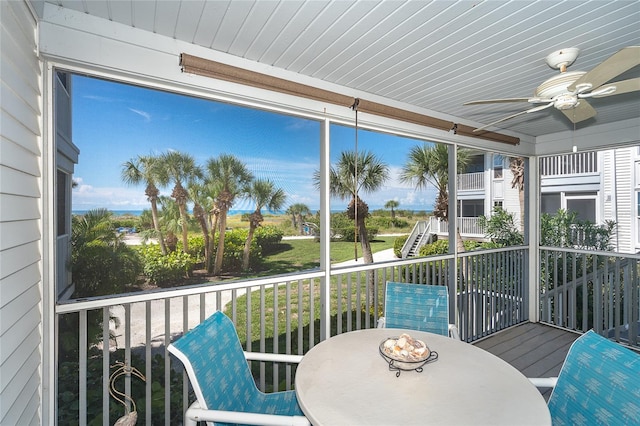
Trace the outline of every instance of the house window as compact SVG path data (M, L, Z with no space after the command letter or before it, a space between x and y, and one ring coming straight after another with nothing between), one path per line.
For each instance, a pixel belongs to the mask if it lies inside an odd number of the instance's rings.
M57 232L57 236L68 234L68 222L70 222L67 206L69 205L67 185L68 174L61 170L57 170L56 187L56 212Z
M561 209L561 193L542 193L541 196L541 213L547 213L545 214L555 215L559 209Z
M503 207L503 201L494 201L494 205L493 203L494 208L498 208L498 207L502 209Z
M499 154L495 154L493 158L493 167L494 179L502 179L503 177L503 170L504 158L503 156Z
M596 210L596 193L566 193L566 210L569 212L577 212L577 219L583 221L588 221L592 223L597 223Z
M459 211L460 217L478 217L484 215L484 200L460 200L460 206Z

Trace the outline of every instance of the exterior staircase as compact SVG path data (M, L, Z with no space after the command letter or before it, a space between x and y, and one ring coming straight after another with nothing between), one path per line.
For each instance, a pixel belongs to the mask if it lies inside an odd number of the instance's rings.
M430 229L430 221L417 221L411 233L404 244L401 251L402 253L402 258L413 257L417 255L421 247L432 242L434 235Z

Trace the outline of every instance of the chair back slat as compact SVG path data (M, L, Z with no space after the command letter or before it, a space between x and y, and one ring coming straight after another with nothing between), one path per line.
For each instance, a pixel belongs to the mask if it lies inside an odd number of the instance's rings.
M435 333L447 336L449 334L448 327L449 312L448 303L448 288L443 286L387 282L386 286L385 307L386 328L402 328Z
M206 406L201 408L235 411L252 411L248 405L251 400L260 399L259 392L251 375L234 326L230 319L218 311L177 340L172 345L186 356L193 370L194 376L190 378L196 396L200 402L204 401Z
M588 331L574 342L569 350L548 404L554 425L640 424L640 355L605 338L592 331Z

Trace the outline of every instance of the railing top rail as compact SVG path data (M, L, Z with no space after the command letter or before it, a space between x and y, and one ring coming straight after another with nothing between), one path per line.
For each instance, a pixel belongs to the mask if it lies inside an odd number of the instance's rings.
M530 246L523 245L518 246L511 246L499 248L489 249L481 249L469 251L461 252L457 253L459 257L468 257L480 254L493 254L502 252L513 251L528 250Z
M346 273L380 269L391 266L404 266L419 263L445 260L454 258L453 254L449 254L445 255L440 255L424 257L415 257L404 259L397 259L369 264L353 265L337 267L331 269L331 275L342 275Z
M593 255L612 257L629 258L633 259L640 260L640 254L616 253L618 252L602 251L590 250L567 247L540 246L539 249L541 250L566 252Z
M101 308L117 305L173 298L177 297L203 294L222 291L228 291L266 285L282 283L304 279L308 279L317 278L323 276L324 272L316 270L306 272L291 274L285 274L276 276L223 283L206 283L174 288L154 290L136 293L132 293L110 296L104 296L81 299L75 299L58 303L55 310L57 314L61 314Z

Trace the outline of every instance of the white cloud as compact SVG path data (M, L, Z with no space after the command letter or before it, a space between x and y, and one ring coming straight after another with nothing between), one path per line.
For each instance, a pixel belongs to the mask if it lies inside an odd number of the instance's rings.
M72 205L73 210L87 210L97 208L106 208L110 210L142 210L150 207L143 190L139 188L99 187L94 186L82 183L82 178L73 178L79 185L73 189L72 198Z
M127 108L131 111L143 117L146 123L151 121L151 115L148 113L144 111L132 108Z

